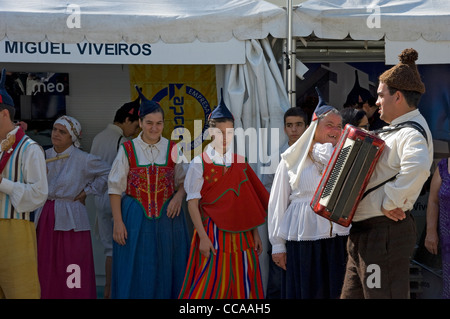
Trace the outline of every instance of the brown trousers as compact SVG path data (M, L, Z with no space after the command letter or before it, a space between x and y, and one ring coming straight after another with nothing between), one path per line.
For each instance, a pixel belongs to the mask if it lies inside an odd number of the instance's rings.
M348 258L341 299L409 299L410 282L409 278L410 258L416 242L416 225L412 216L408 213L404 220L395 222L384 216L376 217L363 221L353 223L347 243Z

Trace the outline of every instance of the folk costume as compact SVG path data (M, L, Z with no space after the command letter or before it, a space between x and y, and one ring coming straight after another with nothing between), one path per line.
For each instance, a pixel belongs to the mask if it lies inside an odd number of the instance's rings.
M176 216L172 218L167 216L167 206L178 188L182 185L185 176L184 159L176 144L161 136L159 142L152 144L147 144L142 138L142 131L138 137L121 145L116 158L113 163L108 182L109 187L108 194L123 195L121 202L122 218L127 230L126 244L122 246L113 241L113 257L111 297L118 299L172 299L177 297L181 286L188 256L189 246L189 238L186 220L183 210ZM141 118L160 107L156 102L147 100L138 89L141 99L139 114Z
M0 143L0 172L2 179L0 183L0 298L17 299L40 299L40 287L37 268L36 234L32 212L44 203L47 198L48 190L44 153L41 147L34 141L29 138L20 127L15 127ZM14 104L12 99L4 88L5 78L5 70L3 69L0 84L0 103L13 108Z
M417 108L411 107L410 111L394 118L378 135L385 141L385 147L366 188L374 190L361 200L354 215L348 243L348 260L346 274L341 299L367 298L385 299L384 298L406 299L410 298L410 282L409 277L410 259L417 239L415 221L409 212L417 199L425 182L429 176L433 157L433 143L431 133L425 119ZM413 49L405 49L399 56L399 63L381 74L379 78L380 82L392 89L415 92L420 95L425 92L425 86L421 80L415 61L418 57L418 53ZM367 286L368 278L371 273L366 271L369 264L376 264L380 270L380 288L376 289ZM406 217L401 220L394 221L382 213L382 207L388 211L399 208L405 213ZM396 126L406 122L413 122L422 127L424 134L412 127L405 127L397 130L393 130Z
M199 207L204 227L216 251L207 258L199 251L199 238L195 229L191 245L189 260L183 285L179 297L187 299L221 299L225 298L240 299L249 299L264 298L264 294L262 282L258 255L255 251L255 245L252 230L265 222L268 198L269 194L250 166L243 157L233 153L229 147L223 157L209 144L204 153L196 157L190 164L185 182L185 187L187 194L187 200L194 199L199 199ZM233 118L231 113L223 102L224 98L211 114L209 118Z
M62 116L54 122L65 126L71 135L73 144L62 153L57 153L53 147L45 151L47 159L61 158L47 163L49 191L49 195L45 205L36 211L39 275L42 293L42 299L93 299L97 297L93 254L88 213L85 205L79 201L73 200L83 189L87 195L99 195L106 192L107 180L109 169L108 165L95 156L79 149L79 140L81 132L81 126L77 120L69 116ZM75 264L76 268L68 268Z
M282 159L278 165L271 191L268 208L268 227L269 239L272 245L272 254L286 253L287 261L285 276L282 285L282 297L289 299L321 299L338 298L341 290L345 269L346 255L345 246L349 229L332 222L313 212L310 202L321 179L322 174L333 152L333 147L331 143L322 144L318 143L312 145L319 119L317 119L332 110L332 106L327 105L317 89L319 96L319 102L314 112L311 123L302 136L281 155Z

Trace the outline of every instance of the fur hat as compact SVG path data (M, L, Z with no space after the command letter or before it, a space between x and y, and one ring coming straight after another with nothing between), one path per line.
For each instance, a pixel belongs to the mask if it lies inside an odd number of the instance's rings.
M387 85L392 88L398 89L399 90L414 91L422 94L425 93L425 86L421 79L415 62L418 58L418 52L411 48L403 50L399 57L400 62L396 65L379 76L379 80Z

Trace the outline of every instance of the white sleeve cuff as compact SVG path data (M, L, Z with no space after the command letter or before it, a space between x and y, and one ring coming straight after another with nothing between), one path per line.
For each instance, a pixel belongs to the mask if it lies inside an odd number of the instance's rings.
M14 184L15 183L3 177L1 182L0 185L0 192L2 192L6 194L11 195L13 192Z
M285 243L282 243L274 245L272 247L272 254L282 253L286 253L286 248Z

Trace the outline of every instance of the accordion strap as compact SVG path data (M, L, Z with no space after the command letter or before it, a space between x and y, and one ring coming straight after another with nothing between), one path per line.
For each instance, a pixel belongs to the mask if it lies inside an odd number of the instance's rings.
M427 135L425 130L419 123L412 121L408 121L397 124L393 127L391 127L384 129L379 129L372 132L376 134L387 132L390 132L395 131L401 129L405 127L411 127L419 131L424 137L428 145L428 140ZM397 175L397 174L393 176L387 180L375 186L364 192L363 196L362 196L361 200L365 197L371 192L377 189L387 183L395 179Z
M361 200L366 197L369 193L377 189L382 186L388 182L389 182L395 179L397 175L397 174L394 176L393 176L387 180L375 186L364 192L363 197L362 195Z
M414 121L407 121L398 124L392 127L384 128L372 131L376 134L392 132L406 127L410 127L415 129L419 131L424 137L428 145L428 140L426 132L424 128L418 123Z

